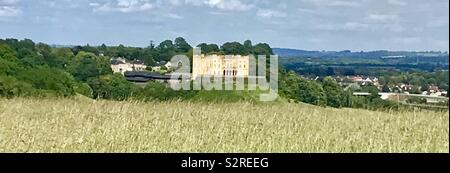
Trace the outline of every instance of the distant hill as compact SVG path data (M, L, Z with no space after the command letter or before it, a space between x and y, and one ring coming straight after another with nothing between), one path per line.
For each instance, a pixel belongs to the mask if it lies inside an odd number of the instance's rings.
M387 50L369 51L365 52L363 51L357 52L353 52L348 50L340 51L311 51L294 49L280 48L272 48L273 52L281 57L301 57L324 58L336 58L341 57L356 58L356 57L363 58L394 58L417 57L448 57L448 52L432 51L414 52L416 51L385 51Z

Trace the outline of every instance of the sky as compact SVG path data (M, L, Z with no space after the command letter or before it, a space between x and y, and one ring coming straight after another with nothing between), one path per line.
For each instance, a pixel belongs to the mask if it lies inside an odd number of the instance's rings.
M237 41L242 42L249 39L256 43L263 42L275 47L290 48L310 50L340 50L365 51L370 50L449 51L449 0L278 0L121 0L0 0L0 38L15 38L19 39L28 38L38 42L50 44L75 45L99 45L103 43L109 45L148 46L151 40L157 43L167 39L174 39L180 36L185 38L193 46L203 42L220 44L231 41Z

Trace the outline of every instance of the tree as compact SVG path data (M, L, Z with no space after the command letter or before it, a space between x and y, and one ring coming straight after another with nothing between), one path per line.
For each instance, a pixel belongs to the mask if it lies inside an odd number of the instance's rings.
M201 43L199 44L195 47L201 48L202 53L209 53L207 52L207 48L208 44L205 43Z
M301 100L303 102L312 104L316 105L325 106L326 104L326 95L321 85L318 83L314 81L309 81L305 80L305 82L301 82L299 85L299 94L300 92L299 100Z
M131 97L133 94L138 93L138 90L136 86L135 86L131 83L125 80L124 76L123 76L119 74L114 74L112 75L105 75L98 77L94 78L90 78L88 81L89 86L92 88L93 92L93 97L96 99L108 99L121 100L125 100Z
M161 42L157 48L160 49L166 49L173 50L174 48L173 42L170 40L166 40L162 42Z
M181 53L185 53L189 51L192 47L188 44L184 38L180 37L179 37L175 39L175 46L174 44L176 51L176 52Z
M51 47L43 43L38 43L36 46L37 51L38 55L42 56L45 61L48 65L53 66L57 63L53 62L55 61L55 57L53 56Z
M77 83L74 85L74 89L75 93L76 93L86 96L90 98L93 98L93 91L91 87L86 83Z
M62 70L54 68L43 66L39 66L34 68L23 70L17 74L17 79L26 82L30 84L35 88L41 90L49 90L54 92L58 96L70 96L74 94L74 86L76 82L72 76L66 72Z
M108 47L104 44L102 44L98 49L100 54L101 53L106 54L106 53L108 49Z
M334 81L331 77L326 77L323 82L323 89L326 95L327 101L327 105L333 107L339 108L343 106L343 98L342 93L343 95L343 91L342 87L340 87L338 83Z
M120 44L117 48L117 56L126 58L130 58L130 56L128 52L127 51L126 47L124 45Z
M272 49L271 48L268 44L264 43L260 43L258 44L253 47L253 51L252 52L255 56L262 55L273 55Z
M367 92L370 93L369 100L371 100L371 101L376 98L379 98L378 92L379 92L378 88L374 85L371 83L368 84L363 86L362 89L363 92Z
M4 59L0 58L0 75L15 75L19 69L20 67L17 63L8 61Z
M165 84L158 82L151 81L147 83L145 87L141 92L139 96L140 99L146 101L156 100L159 101L166 101L177 97L177 91L175 91L165 85Z
M253 50L253 46L251 40L248 40L244 41L244 47L246 52L251 53Z
M159 46L157 47L158 51L158 55L156 57L158 61L164 60L165 61L169 61L176 53L175 47L172 42L171 40L166 40L162 42L161 42Z
M19 68L19 61L16 57L14 51L8 46L4 44L0 44L0 75L14 75L17 71Z
M327 102L325 93L321 85L315 81L311 81L306 79L301 78L293 72L289 72L286 74L281 74L280 88L282 95L288 98L298 101L302 102L316 105L325 106Z
M55 67L60 68L65 68L68 64L69 62L75 58L75 56L71 50L72 49L66 48L57 48L52 51L53 56L54 54L55 60Z
M0 59L3 59L7 61L14 62L19 62L19 60L18 60L14 51L14 50L11 49L8 45L4 44L0 44Z
M247 55L250 53L248 52L247 52L245 48L241 43L237 42L227 42L222 45L221 50L227 55Z
M220 49L219 48L216 44L210 44L202 43L196 46L199 47L200 47L203 54L206 54L219 53Z
M0 75L0 96L10 98L18 96L27 96L32 95L34 91L33 87L29 84L25 82L20 81L15 78L10 76L6 76Z
M77 80L84 81L92 77L96 77L101 75L112 74L112 69L110 68L109 61L107 57L98 57L92 53L83 52L79 52L73 60L69 63L68 70Z

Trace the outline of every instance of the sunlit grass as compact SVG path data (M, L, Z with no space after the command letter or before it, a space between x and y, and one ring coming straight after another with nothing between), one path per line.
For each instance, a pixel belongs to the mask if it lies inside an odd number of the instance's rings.
M0 152L449 152L449 119L448 112L419 111L399 112L380 112L352 109L333 109L293 103L253 104L244 102L219 104L215 103L165 102L131 102L99 101L75 99L34 99L19 98L9 100L0 98Z

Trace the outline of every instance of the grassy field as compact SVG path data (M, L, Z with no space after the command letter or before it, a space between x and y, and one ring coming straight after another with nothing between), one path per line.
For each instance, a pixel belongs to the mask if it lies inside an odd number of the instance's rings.
M449 119L448 112L417 111L403 112L377 112L364 110L324 108L301 104L288 103L252 104L243 102L219 104L215 103L199 103L179 102L153 103L98 101L79 99L57 99L59 100L18 98L9 100L0 98L0 152L449 152Z

